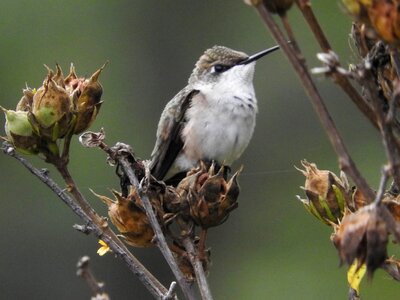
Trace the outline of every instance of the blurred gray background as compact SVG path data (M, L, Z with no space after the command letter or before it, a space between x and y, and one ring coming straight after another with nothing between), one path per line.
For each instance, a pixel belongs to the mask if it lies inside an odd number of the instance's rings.
M57 62L68 72L70 61L75 63L78 74L88 76L106 61L111 61L100 78L104 88L104 103L100 114L91 129L105 128L109 145L118 141L129 143L140 157L147 158L152 150L158 118L166 102L185 85L197 59L205 49L218 43L250 54L275 44L253 9L243 4L241 0L169 1L92 1L21 1L2 0L0 6L0 105L14 109L26 81L30 87L39 87L46 73L42 63L52 66ZM303 176L293 168L305 158L337 173L337 159L298 81L281 52L277 52L256 63L255 86L259 102L259 112L255 134L247 150L235 167L244 164L245 168L240 180L242 190L239 200L239 207L223 225L210 231L209 245L212 249L212 265L209 280L215 299L347 299L346 267L340 267L336 251L329 241L331 229L310 216L295 198L296 194L302 194ZM150 295L120 261L110 254L100 258L95 252L98 248L97 239L74 231L71 226L79 220L63 203L16 161L0 154L0 226L2 234L0 248L0 299L89 299L90 293L85 283L75 276L75 266L79 256L88 255L92 258L92 267L98 278L104 281L112 299L151 299ZM317 82L357 164L373 187L378 186L380 166L386 161L378 135L335 85L321 77ZM118 188L118 182L113 169L106 164L104 155L99 150L82 148L75 139L72 145L71 170L82 190L96 209L105 216L106 208L90 194L89 187L101 194L109 194L109 188ZM340 7L339 1L312 1L315 11L343 64L351 63L355 58L349 47L348 34L351 22ZM371 283L366 280L361 286L364 299L398 299L399 286L379 270ZM315 58L318 48L297 10L293 9L289 15L310 67L319 65ZM166 286L172 279L172 275L157 249L131 249ZM53 176L59 180L53 168L36 158L30 157L37 167L49 167Z

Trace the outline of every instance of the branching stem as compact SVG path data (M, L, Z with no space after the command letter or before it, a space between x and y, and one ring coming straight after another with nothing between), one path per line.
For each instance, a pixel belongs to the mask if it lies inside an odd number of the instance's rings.
M71 208L73 212L81 218L83 222L87 225L98 238L103 240L117 256L121 258L125 262L128 267L138 278L155 298L162 299L168 291L128 250L125 245L121 242L112 230L108 227L107 222L97 216L94 220L80 204L86 202L77 188L74 196L81 195L80 202L76 200L76 201L67 194L65 189L60 188L55 181L48 176L48 172L35 168L31 163L17 153L13 147L8 142L4 142L2 147L5 154L6 154L14 158L18 161L34 175L52 190L67 206ZM91 207L88 211L92 211Z
M349 154L327 109L316 87L313 82L307 69L298 58L291 47L287 43L284 36L270 14L261 2L256 8L259 14L291 63L301 82L307 93L323 127L324 128L333 147L338 156L341 169L349 175L370 204L375 197L374 193L371 189L366 181L362 176Z

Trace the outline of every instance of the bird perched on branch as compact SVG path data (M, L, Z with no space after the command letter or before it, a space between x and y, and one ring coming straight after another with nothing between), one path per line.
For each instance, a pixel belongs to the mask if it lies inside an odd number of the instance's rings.
M256 115L258 109L253 84L253 77L256 60L278 49L278 46L267 49L251 56L222 46L214 46L204 52L197 62L186 87L181 90L165 107L158 125L156 143L151 156L150 170L153 176L159 180L166 180L173 184L177 184L184 173L196 166L201 161L209 162L215 161L219 164L229 165L239 158L249 143L255 127Z

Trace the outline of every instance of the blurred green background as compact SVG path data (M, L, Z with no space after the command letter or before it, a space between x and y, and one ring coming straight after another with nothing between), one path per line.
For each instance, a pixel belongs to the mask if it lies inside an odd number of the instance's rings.
M241 0L167 1L101 1L21 1L2 0L0 6L0 104L12 109L19 99L26 81L30 87L39 87L46 73L43 63L53 66L57 61L67 73L70 62L74 62L79 75L89 75L106 61L111 61L100 78L104 87L103 108L92 129L105 128L109 145L119 141L129 143L140 157L147 158L152 150L158 118L166 102L185 85L195 62L205 49L217 44L252 53L275 44L253 9L243 4ZM294 196L302 193L303 176L292 168L304 158L317 163L319 167L337 172L337 159L302 89L282 53L277 52L258 62L254 81L259 103L259 112L255 134L246 152L235 166L244 164L245 169L240 179L242 189L238 208L226 223L210 232L209 245L212 249L212 265L209 280L215 299L347 299L346 267L340 267L336 251L329 241L331 230L309 215ZM98 278L104 281L112 299L152 299L146 290L121 262L111 254L101 257L96 254L97 240L77 232L71 226L80 220L54 195L16 161L0 154L0 227L2 231L0 251L0 299L89 299L90 293L85 283L75 275L75 266L79 256L88 255L92 258L92 267ZM378 186L380 166L386 161L378 135L335 85L321 77L317 82L357 164L372 186ZM109 194L108 188L118 188L118 180L100 151L82 148L75 139L72 146L71 172L95 208L105 215L106 208L90 194L89 187L102 194ZM348 41L350 22L337 1L313 1L314 10L344 65L355 60ZM384 273L378 270L372 282L365 281L362 285L363 299L399 299L399 287ZM318 48L299 13L294 8L289 15L310 67L319 65L315 58ZM172 275L157 249L131 249L166 286L172 279ZM37 167L49 167L52 176L59 179L53 168L34 157L30 157Z

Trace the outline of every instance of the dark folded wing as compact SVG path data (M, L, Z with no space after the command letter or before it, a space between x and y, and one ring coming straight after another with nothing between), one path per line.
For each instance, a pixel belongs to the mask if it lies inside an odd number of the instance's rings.
M158 126L156 143L151 156L150 170L152 175L159 180L163 180L179 153L183 147L183 142L181 136L181 132L186 121L185 118L185 114L191 103L192 98L200 92L187 87L175 96L166 106L163 112Z

